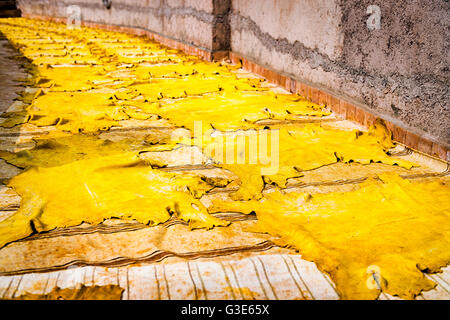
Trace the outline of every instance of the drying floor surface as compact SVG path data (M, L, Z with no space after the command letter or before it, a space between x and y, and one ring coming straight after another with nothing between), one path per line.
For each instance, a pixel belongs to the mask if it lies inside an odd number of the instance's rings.
M274 86L236 66L225 63L208 63L161 46L144 38L89 28L69 30L65 25L26 19L2 19L0 30L21 54L14 59L23 63L24 70L16 72L17 63L10 63L8 83L0 90L10 92L2 100L3 105L13 97L11 83L20 83L19 98L7 105L0 120L0 176L4 184L0 188L0 298L9 298L66 296L90 298L121 294L123 299L394 299L449 299L449 220L450 204L448 164L420 154L391 141L381 121L368 131L351 122L339 119L325 107L316 105ZM250 141L269 142L264 155L253 150ZM236 137L246 139L242 150L247 156L234 155ZM1 57L13 54L10 48L4 48ZM265 160L251 159L252 151ZM204 136L189 137L200 129ZM271 170L276 157L278 170ZM226 150L217 149L217 142Z

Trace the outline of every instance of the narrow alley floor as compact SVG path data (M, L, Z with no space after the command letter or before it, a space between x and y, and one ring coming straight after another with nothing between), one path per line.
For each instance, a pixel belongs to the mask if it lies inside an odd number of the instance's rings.
M120 295L124 299L449 299L450 173L448 164L393 142L382 121L375 122L368 130L333 114L326 106L319 106L275 86L231 63L208 63L141 37L93 28L69 29L63 24L20 18L0 19L0 32L18 52L3 44L0 48L0 107L0 176L3 183L0 187L0 299L44 297L58 290L82 290L96 288L88 298ZM22 59L9 59L20 51Z

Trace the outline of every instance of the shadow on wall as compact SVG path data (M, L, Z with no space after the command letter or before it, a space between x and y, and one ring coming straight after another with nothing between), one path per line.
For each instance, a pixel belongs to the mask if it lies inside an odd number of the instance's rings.
M0 18L15 17L20 17L21 15L21 11L17 8L15 0L0 0Z

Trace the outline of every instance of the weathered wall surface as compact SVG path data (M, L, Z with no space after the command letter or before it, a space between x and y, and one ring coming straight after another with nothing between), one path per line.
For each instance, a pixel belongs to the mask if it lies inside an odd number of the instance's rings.
M262 65L346 98L351 101L395 124L430 140L450 146L449 70L449 46L450 2L441 0L416 1L404 0L261 0L257 1L233 0L230 18L232 51ZM381 29L370 30L365 23L370 15L366 13L368 5L378 5L381 10Z
M190 44L209 51L228 50L229 40L228 24L224 20L224 15L229 9L230 1L204 0L113 0L110 9L106 9L101 0L18 0L18 5L21 9L23 14L28 14L64 18L68 17L67 8L71 5L76 5L80 7L82 20L86 21L111 25L141 28L184 43Z

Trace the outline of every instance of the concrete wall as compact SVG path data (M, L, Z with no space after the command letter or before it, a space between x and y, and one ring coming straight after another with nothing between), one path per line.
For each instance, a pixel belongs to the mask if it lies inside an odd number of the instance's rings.
M58 17L66 17L68 5L80 5L83 20L97 23L142 28L172 39L212 52L230 49L242 57L304 83L328 92L423 138L450 148L449 68L450 2L443 0L218 0L113 0L111 9L105 9L101 0L18 0L18 4L24 14ZM370 30L366 25L369 15L366 8L371 5L378 5L381 10L381 29Z
M184 43L194 45L205 50L216 51L229 49L229 34L228 23L224 21L224 15L229 11L230 1L204 0L113 0L110 9L106 9L101 0L18 0L18 5L25 15L30 14L63 18L67 17L67 8L71 5L80 6L82 19L84 21L120 26L141 28Z
M432 141L450 146L449 46L450 2L441 0L383 0L261 0L255 1L233 0L230 18L232 51L250 60L284 74L343 97L397 125ZM381 29L370 30L366 23L370 15L366 13L368 5L378 5L381 10Z

